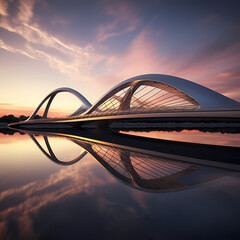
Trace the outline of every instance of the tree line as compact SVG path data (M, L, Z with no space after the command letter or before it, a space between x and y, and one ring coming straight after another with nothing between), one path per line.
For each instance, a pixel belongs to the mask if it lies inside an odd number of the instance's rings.
M25 121L28 117L29 119L29 116L21 115L19 117L15 117L15 116L11 114L12 115L5 115L0 118L0 122L8 123L12 123L21 121ZM37 114L34 118L34 119L38 119L42 117L38 115Z

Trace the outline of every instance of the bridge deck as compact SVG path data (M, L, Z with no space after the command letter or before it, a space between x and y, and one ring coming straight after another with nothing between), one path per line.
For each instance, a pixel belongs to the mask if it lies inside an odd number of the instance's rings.
M205 120L206 123L209 119L212 123L215 119L216 122L226 121L227 122L239 123L240 119L240 111L196 111L178 112L176 111L174 112L145 113L123 114L106 116L102 116L82 115L81 118L48 118L32 120L21 122L9 124L10 127L25 127L28 125L30 127L35 125L35 127L41 127L40 125L45 124L43 125L50 124L52 128L54 124L64 124L77 125L79 126L85 123L92 123L108 126L110 125L110 123L123 120L123 121L146 122L144 123L157 122L163 122L172 121L176 120L178 123L180 119L182 123L187 121L196 122L201 122L201 120ZM64 125L61 126L64 128Z

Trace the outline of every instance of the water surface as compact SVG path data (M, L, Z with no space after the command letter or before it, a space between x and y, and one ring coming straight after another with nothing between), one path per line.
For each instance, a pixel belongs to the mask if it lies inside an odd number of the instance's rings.
M49 155L44 154L29 135L21 135L16 132L13 136L0 134L0 239L97 239L196 239L239 239L240 205L240 182L239 173L234 171L178 161L162 157L158 157L132 151L106 144L96 142L92 143L81 139L52 135L47 137L47 141L51 147L52 155L46 145L46 135L36 134L32 135ZM89 152L73 164L67 165L71 161L86 151ZM233 137L233 143L238 142Z
M205 131L207 132L196 130L189 130L173 131L169 130L169 131L152 130L150 131L119 131L123 133L132 135L149 137L153 138L171 140L185 142L190 142L202 144L210 144L214 145L227 146L240 147L240 133L211 132Z

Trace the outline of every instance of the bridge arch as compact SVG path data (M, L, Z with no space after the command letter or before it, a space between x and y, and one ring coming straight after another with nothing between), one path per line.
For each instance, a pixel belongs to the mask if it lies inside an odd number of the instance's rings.
M47 101L48 101L47 105L44 111L43 118L47 118L48 112L52 102L54 98L58 93L63 92L67 92L72 94L78 98L80 100L81 104L80 108L79 108L72 114L69 116L73 116L78 115L85 111L92 106L90 102L81 94L75 90L70 88L64 87L62 87L54 90L45 97L36 109L32 114L27 120L31 120L34 119L34 118L43 104Z
M113 88L108 92L93 106L84 113L87 114L101 114L101 112L107 115L112 114L123 112L131 112L135 111L145 112L173 110L196 110L194 109L203 110L232 110L240 108L240 103L237 102L229 98L210 89L193 82L177 77L160 74L147 74L138 76L125 80Z

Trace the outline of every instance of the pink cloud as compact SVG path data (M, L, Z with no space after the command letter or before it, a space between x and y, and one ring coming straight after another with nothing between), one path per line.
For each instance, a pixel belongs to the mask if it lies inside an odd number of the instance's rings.
M111 24L104 26L100 26L97 38L99 42L106 40L107 38L119 36L123 35L129 32L134 31L136 27L134 26L130 26L126 28L121 31L115 31L117 32L112 31L112 32L110 31L117 27L118 23L116 22L113 23L109 23Z
M150 25L146 27L133 39L129 43L123 51L118 54L104 51L110 47L105 45L106 49L101 48L102 46L91 44L84 46L74 44L48 32L42 28L37 22L33 22L34 0L20 1L17 17L8 15L7 11L8 7L7 1L0 0L0 12L3 16L0 19L0 27L21 37L26 42L19 47L11 45L6 41L0 39L0 47L10 52L23 55L27 57L38 61L45 62L52 68L65 75L71 80L75 80L84 82L84 87L89 87L92 83L96 84L92 92L93 102L116 83L137 75L149 73L158 73L179 76L197 82L239 100L239 94L237 93L240 88L238 79L239 73L235 76L231 76L233 68L238 68L240 58L238 36L221 39L200 50L193 56L188 53L179 55L173 55L167 54L163 51L165 47L161 42L161 30L153 31L150 30ZM134 6L128 1L103 1L105 12L112 20L97 27L96 38L101 44L104 40L115 37L120 36L133 31L140 25L141 19L136 12L136 6ZM63 18L54 21L61 23L69 23ZM155 16L152 20L153 23L160 16ZM160 41L154 41L153 36L157 39Z
M110 61L105 62L105 74L102 81L107 85L113 86L117 83L133 76L144 74L157 73L171 75L181 77L198 83L210 88L236 100L240 101L240 84L239 80L240 76L239 69L240 69L239 62L240 56L237 43L226 47L226 48L221 51L215 46L216 49L206 50L200 51L199 54L193 55L185 54L173 56L172 55L163 53L164 45L155 42L148 36L154 36L154 32L152 32L148 29L145 29L135 37L128 48L124 53L114 57L112 56ZM156 37L161 37L161 35Z
M8 42L0 39L0 47L8 51L13 53L17 53L28 57L35 60L39 60L48 63L52 68L56 69L61 73L66 74L71 79L79 79L79 75L83 79L90 80L91 78L89 73L95 64L105 58L105 56L101 54L96 52L93 46L89 45L83 47L72 44L68 42L63 41L57 37L41 29L41 27L36 23L30 23L30 17L32 14L30 6L27 15L25 15L20 11L16 20L21 20L20 24L15 24L15 21L11 21L10 18L5 18L0 20L0 27L4 28L10 32L20 36L26 40L24 46L18 47L10 46ZM48 50L50 48L51 48L60 53L54 55ZM37 46L41 46L41 50L36 47ZM23 2L21 6L25 6Z
M166 56L162 55L160 55L160 52L155 45L147 36L148 36L148 32L146 31L142 31L134 40L131 44L128 50L122 60L125 64L126 63L124 68L123 69L124 75L127 74L135 75L149 73L156 73L160 71L163 73L168 69L166 69L165 60Z
M19 3L19 8L18 19L23 22L29 22L31 19L33 15L33 9L35 1L36 0L20 0Z
M115 79L121 81L127 78L132 77L137 75L155 73L168 74L172 74L174 69L173 66L178 64L176 60L171 60L169 55L163 54L161 50L149 37L152 34L148 31L144 30L139 34L135 38L131 43L128 49L121 55L119 55L114 58L112 58L111 62L106 62L110 66L106 67L109 80L110 79Z
M8 16L8 1L6 0L0 0L0 14L4 16Z

